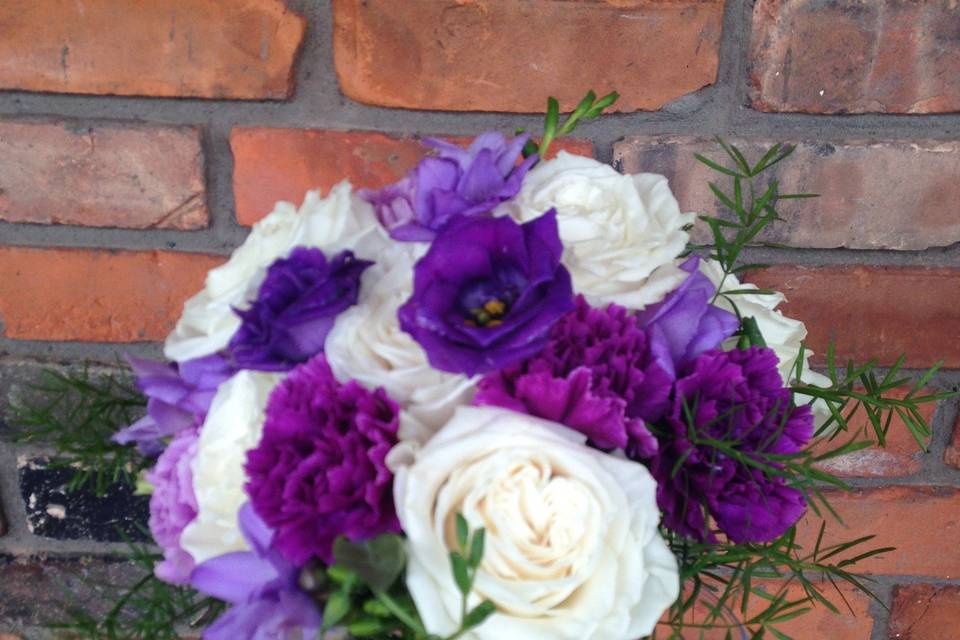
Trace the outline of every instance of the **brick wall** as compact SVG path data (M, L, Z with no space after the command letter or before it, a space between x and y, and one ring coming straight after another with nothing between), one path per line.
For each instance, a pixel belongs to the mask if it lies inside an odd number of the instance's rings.
M765 238L786 247L752 249L750 259L774 264L754 280L783 289L790 300L786 311L808 322L811 346L821 352L832 337L843 355L877 355L885 365L906 349L915 369L946 359L933 386L947 389L960 382L960 113L960 56L960 9L954 1L840 0L473 0L163 0L4 0L0 12L0 408L44 367L90 361L112 366L121 352L155 356L183 301L277 199L299 201L307 187L328 187L345 175L362 187L385 184L417 161L417 135L466 136L488 128L538 127L546 95L555 94L567 108L589 88L620 91L619 113L584 128L574 148L627 170L665 173L685 208L710 213L714 207L692 152L716 153L708 139L719 133L753 150L772 140L799 142L798 153L778 170L784 188L821 193L824 197L783 207L787 220ZM894 437L889 448L836 463L858 491L837 498L851 535L869 531L901 550L869 563L882 604L849 594L856 617L838 618L823 610L793 623L796 638L945 640L955 638L960 602L960 433L953 435L958 405L946 401L929 413L936 431L928 454L917 454L906 437ZM128 496L64 498L61 477L38 462L44 447L15 445L12 430L0 424L0 637L43 637L43 618L58 611L69 592L96 601L96 583L123 579L113 524Z

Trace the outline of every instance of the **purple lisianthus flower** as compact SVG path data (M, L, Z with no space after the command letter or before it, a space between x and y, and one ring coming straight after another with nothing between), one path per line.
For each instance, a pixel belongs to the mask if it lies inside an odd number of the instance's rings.
M346 250L328 261L320 249L297 246L288 257L276 260L269 268L256 299L248 310L236 310L243 323L229 342L228 351L231 360L238 368L268 371L286 371L323 350L324 342L338 314L356 303L359 293L361 275L373 262L355 259L353 253Z
M433 367L445 371L470 375L487 372L516 363L541 351L553 324L574 306L570 274L560 262L563 247L559 238L555 211L551 210L540 217L521 226L509 218L462 217L448 224L437 236L427 253L414 267L414 294L398 311L400 326L424 348Z
M150 499L150 510L149 527L155 542L163 549L165 560L154 567L156 576L166 582L174 584L187 584L194 566L194 559L180 546L180 537L185 527L196 518L198 507L193 487L191 464L196 454L198 433L196 428L188 428L178 433L159 457L155 466L145 477L153 485L154 489Z
M191 583L199 591L229 603L232 607L202 634L205 640L273 639L294 638L312 639L318 637L322 619L315 602L298 587L299 569L271 547L274 533L257 515L248 502L239 510L239 526L253 551L229 553L204 562L195 568L191 576Z
M577 298L575 310L562 317L551 329L545 348L530 359L486 375L480 382L475 404L501 406L561 423L588 436L591 444L603 449L623 449L633 458L648 458L656 453L658 444L646 426L647 421L657 420L668 409L673 379L652 357L648 338L635 316L622 307L612 304L602 309L592 308L582 296Z
M262 438L258 446L247 453L246 471L249 479L246 490L257 513L277 532L275 546L291 561L300 566L315 556L328 563L332 561L332 547L336 537L343 536L353 541L362 541L384 533L401 531L392 496L393 475L385 464L386 455L397 441L399 406L381 389L370 392L354 381L342 385L335 379L323 355L319 355L297 368L273 391L268 403Z
M793 406L790 390L784 387L778 372L776 355L771 349L752 347L747 349L727 351L713 350L703 353L685 368L677 382L671 409L660 423L664 433L659 433L660 450L650 468L658 483L658 503L664 514L663 524L670 529L698 540L716 540L706 516L710 516L719 530L735 543L764 542L776 539L798 520L806 506L802 492L786 485L784 479L733 459L712 445L709 441L722 441L744 455L760 460L764 454L789 454L799 452L812 436L813 420L809 405ZM778 468L777 463L764 458L765 464Z
M490 212L500 203L517 195L524 176L537 160L537 156L530 156L518 166L517 162L529 137L525 134L509 140L498 132L491 131L479 135L467 149L437 139L427 139L423 142L437 151L436 155L425 157L414 170L400 182L379 191L361 191L360 195L373 205L382 224L395 240L429 242L442 227L454 218Z
M137 379L137 385L147 397L147 414L138 421L113 435L113 441L123 445L136 443L138 449L145 457L159 454L166 447L165 439L183 430L197 426L203 422L217 388L234 372L222 356L215 354L179 363L165 363L131 357L127 359Z
M654 356L665 370L675 376L675 371L705 351L717 348L739 328L739 321L735 315L711 304L716 288L708 278L698 270L699 258L693 256L680 267L690 274L678 288L672 292L661 302L646 308L639 315L641 325L648 331Z

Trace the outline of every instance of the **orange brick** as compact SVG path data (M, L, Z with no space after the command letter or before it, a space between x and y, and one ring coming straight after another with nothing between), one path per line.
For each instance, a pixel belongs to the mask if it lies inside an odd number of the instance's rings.
M957 636L957 624L960 620L960 586L940 586L924 584L897 585L893 592L893 604L888 636L892 640L955 640Z
M590 88L601 94L615 89L623 95L615 108L621 111L651 110L715 82L724 0L624 0L601 2L558 2L554 0L403 0L334 0L334 57L341 88L348 97L361 102L392 107L465 111L541 112L550 94L559 98L564 108L571 109Z
M160 251L121 251L0 247L0 318L4 337L26 340L125 342L162 340L173 327L181 312L183 302L201 288L207 271L224 261L216 256Z
M861 364L875 357L882 366L892 364L901 353L907 353L907 366L926 367L943 358L947 368L960 367L960 332L956 331L957 311L960 306L960 269L945 268L844 266L810 267L779 265L748 274L747 279L762 287L770 287L783 292L789 301L780 308L787 315L804 321L809 332L809 346L817 352L813 362L821 363L830 339L834 338L838 357L853 357Z
M126 0L4 0L0 5L0 20L3 36L0 40L0 88L48 92L246 99L281 99L293 94L293 63L307 27L304 18L290 11L282 0L172 0L133 2Z
M251 127L240 127L231 132L231 146L234 157L234 194L238 222L249 226L271 211L276 201L285 200L300 204L307 190L319 188L325 191L346 177L356 187L378 188L397 180L418 162L428 150L417 139L410 137L392 137L381 133ZM560 149L583 155L593 155L592 142L575 139L560 139L553 146L552 153ZM462 145L469 144L469 138L447 138Z
M952 487L893 486L847 492L832 490L826 493L831 504L843 520L843 525L828 515L823 546L849 541L867 535L876 535L861 551L883 547L896 547L896 550L863 561L848 569L858 573L925 576L951 578L960 577L960 546L948 542L960 537L960 490ZM798 542L806 551L813 551L821 520L809 510L799 526ZM837 558L853 556L857 551Z

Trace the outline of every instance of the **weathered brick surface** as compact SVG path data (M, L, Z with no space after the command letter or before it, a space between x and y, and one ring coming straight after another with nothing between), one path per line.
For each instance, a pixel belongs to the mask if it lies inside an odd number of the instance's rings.
M893 592L893 604L891 612L888 637L892 640L955 640L957 632L957 625L960 620L960 587L952 586L938 586L926 584L897 585Z
M818 466L823 469L840 476L853 477L901 477L918 473L921 469L921 460L925 454L902 419L895 415L891 421L884 447L876 446L825 461ZM875 430L862 409L849 420L850 430L846 433L841 433L832 441L826 438L816 445L815 451L823 453L836 448L847 442L855 435L860 439L876 440ZM929 425L937 408L936 403L927 403L920 406L920 411ZM908 392L909 388L905 388L890 396L902 397Z
M762 182L778 179L781 193L817 193L819 198L782 202L778 208L785 220L771 224L758 240L798 247L915 250L949 245L960 241L960 217L955 215L954 203L960 201L960 182L954 177L960 173L960 142L908 141L863 142L854 140L834 143L811 141L798 142L794 154L765 173ZM665 174L683 209L713 216L724 212L707 185L711 180L724 187L730 180L696 160L695 152L729 166L730 160L714 141L702 138L670 136L630 138L615 145L614 158L627 172L649 172ZM777 141L732 139L750 161L756 161ZM709 241L709 229L701 223L693 237L702 242Z
M934 113L960 110L960 11L954 2L902 2L895 0L860 1L856 0L760 0L754 5L751 71L752 99L754 107L766 111L796 111L818 113Z
M164 339L181 313L183 302L201 288L206 272L222 262L222 258L208 255L158 251L83 250L0 247L0 317L3 327L2 335L9 338L31 340L79 340L109 342L156 341Z
M861 364L875 357L882 366L892 364L901 353L907 353L907 366L926 367L942 359L948 368L960 367L960 334L956 330L956 310L960 301L960 270L949 268L848 266L810 267L779 265L748 274L747 281L784 292L788 301L781 308L785 314L805 322L809 333L808 345L815 351L814 362L822 362L829 341L834 338L838 358L854 357Z
M602 92L617 90L624 96L615 108L623 111L652 110L715 81L724 0L634 0L611 2L558 2L547 0L481 0L473 3L450 0L334 0L334 52L340 87L349 98L365 103L402 108L527 112L542 111L548 95L557 96L565 108L572 108L589 88Z
M428 150L418 139L411 137L395 137L373 132L253 127L240 127L231 132L231 146L234 157L234 191L237 219L242 224L249 226L269 213L277 201L284 200L300 204L307 190L321 188L324 192L343 179L349 179L355 187L378 188L397 180L418 162ZM588 141L565 138L554 143L551 153L559 149L584 155L592 155L592 144ZM468 138L451 138L455 142L465 145L470 143Z
M942 578L954 578L960 575L960 545L943 543L960 535L960 489L952 487L891 486L850 492L830 491L825 493L843 521L843 525L829 517L822 546L846 542L870 534L877 535L862 550L892 546L897 550L862 561L855 566L858 573L928 576ZM809 510L799 526L798 543L811 552L814 547L821 520ZM844 557L857 555L853 552Z
M945 451L944 458L945 463L952 467L960 469L960 417L959 415L954 425L951 439Z
M236 0L227 4L219 0L171 0L131 3L125 0L98 0L94 2L76 2L69 0L7 0L0 4L0 25L5 36L0 39L0 88L51 92L244 99L281 99L293 92L293 64L305 30L305 20L285 7L283 0Z
M199 130L189 127L99 124L91 126L71 121L48 122L0 121L0 220L48 224L52 223L107 227L197 229L208 226L209 217L205 199L204 162Z

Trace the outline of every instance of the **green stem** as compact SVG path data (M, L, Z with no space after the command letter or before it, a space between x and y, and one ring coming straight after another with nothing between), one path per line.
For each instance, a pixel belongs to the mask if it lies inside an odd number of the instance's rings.
M417 637L425 637L427 633L421 622L414 617L405 609L391 596L385 592L380 591L376 591L375 596L386 608L404 624L409 628L413 630Z

